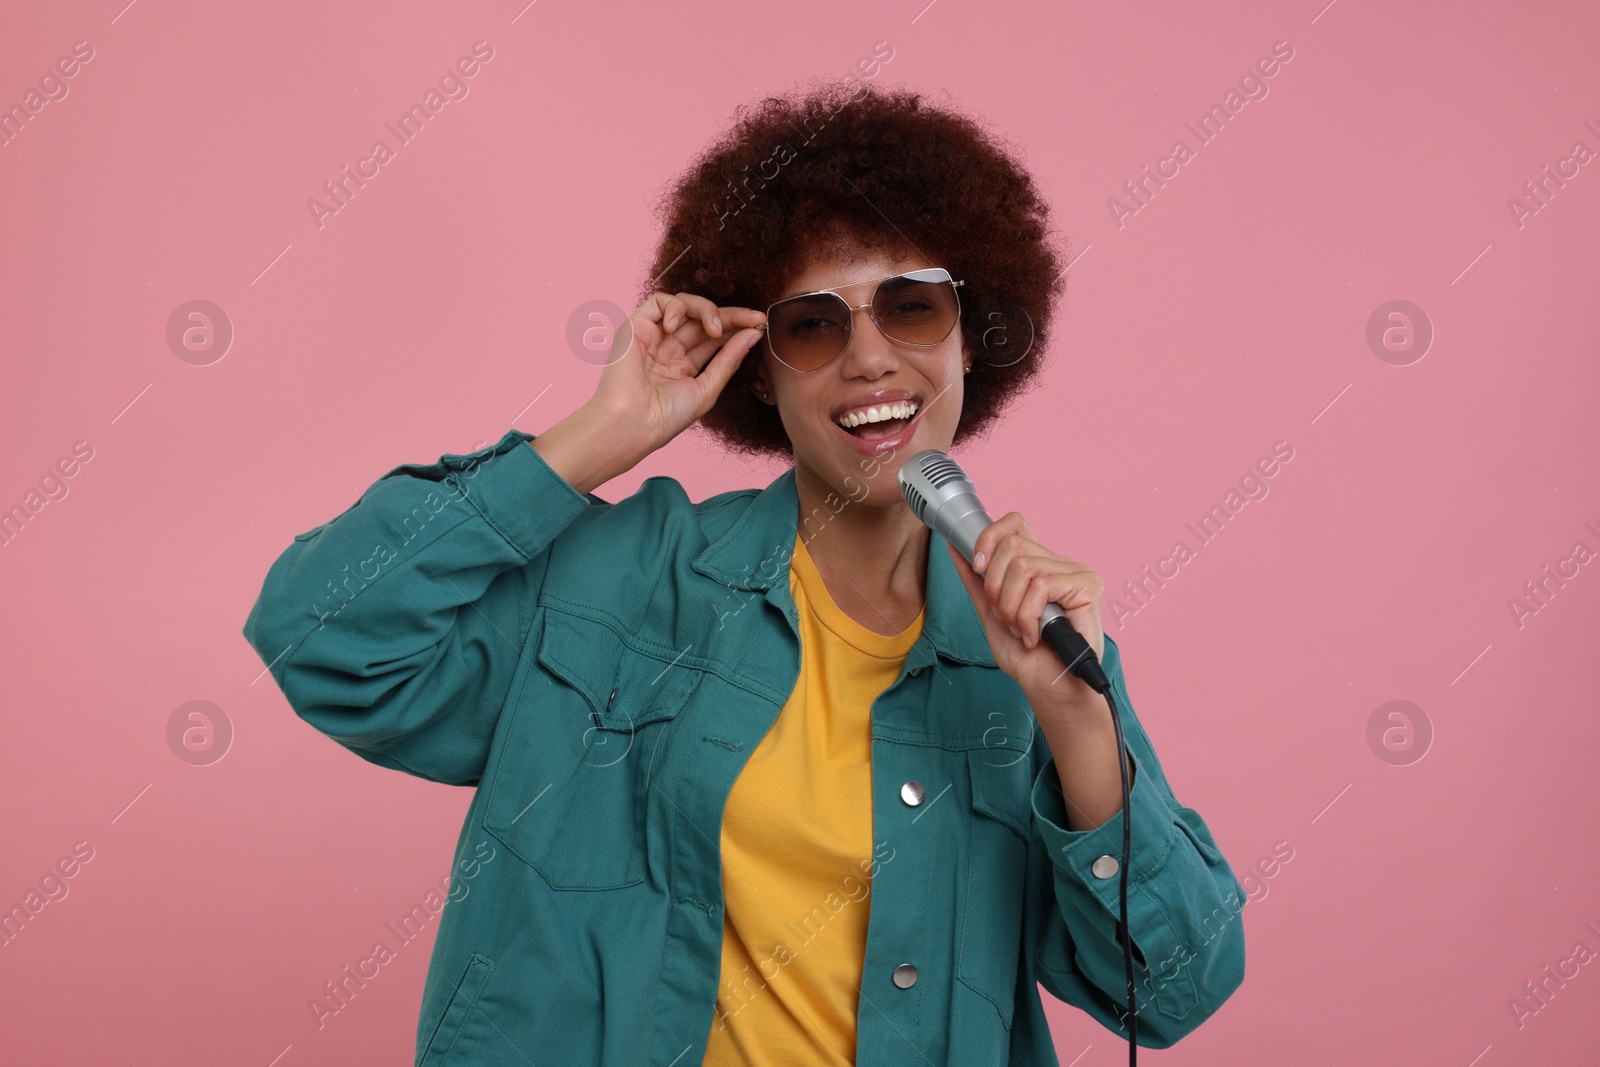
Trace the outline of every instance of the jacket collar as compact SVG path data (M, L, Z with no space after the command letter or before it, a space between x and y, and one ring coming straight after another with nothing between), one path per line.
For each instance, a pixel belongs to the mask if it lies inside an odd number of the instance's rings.
M761 592L794 623L796 611L788 583L789 564L799 525L799 504L792 465L764 489L747 498L749 503L730 528L700 552L691 565L695 571L732 588ZM930 645L939 655L958 662L993 667L997 666L974 606L949 556L943 536L931 530L925 576L927 603L922 634L908 656L908 666L919 666L932 661L922 646ZM832 519L825 507L818 520Z

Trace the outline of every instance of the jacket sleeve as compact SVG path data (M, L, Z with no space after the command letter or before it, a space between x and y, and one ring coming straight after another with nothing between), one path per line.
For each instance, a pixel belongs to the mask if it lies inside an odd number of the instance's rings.
M444 454L436 464L401 465L378 479L346 512L295 539L273 563L242 630L299 717L374 764L449 784L474 785L483 772L498 717L515 675L551 541L591 504L604 502L576 491L527 443L533 436L513 429L495 444L469 455Z
M1120 710L1133 776L1129 797L1133 818L1127 905L1134 946L1139 1045L1166 1048L1208 1019L1242 983L1244 975L1243 890L1198 812L1179 805L1129 700L1118 647L1107 634L1104 665ZM1119 865L1124 817L1122 811L1095 830L1069 830L1059 776L1047 744L1032 790L1035 842L1049 857L1040 874L1052 883L1041 892L1046 914L1032 950L1037 978L1051 994L1086 1011L1103 1025L1126 1038L1127 982L1119 931Z

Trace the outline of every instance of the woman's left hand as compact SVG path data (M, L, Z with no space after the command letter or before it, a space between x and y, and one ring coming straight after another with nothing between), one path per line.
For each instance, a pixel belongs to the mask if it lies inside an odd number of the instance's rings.
M1014 510L995 521L979 535L974 550L975 566L971 565L951 546L948 550L979 615L997 665L1017 682L1035 708L1050 706L1065 708L1084 706L1095 698L1094 690L1066 669L1053 650L1039 639L1039 617L1047 603L1055 602L1098 657L1103 658L1104 642L1099 607L1104 586L1101 576L1079 561L1054 553L1038 543L1029 524Z

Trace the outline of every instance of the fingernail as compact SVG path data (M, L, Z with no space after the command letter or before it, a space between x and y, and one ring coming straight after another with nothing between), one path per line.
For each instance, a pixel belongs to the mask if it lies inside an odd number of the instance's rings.
M722 322L719 315L714 315L712 321L715 327L720 330L722 326Z
M1014 626L1008 624L1008 627L1013 636L1021 640L1023 637L1022 633Z
M979 551L974 554L973 565L975 569L981 568L986 564L987 558L985 552Z

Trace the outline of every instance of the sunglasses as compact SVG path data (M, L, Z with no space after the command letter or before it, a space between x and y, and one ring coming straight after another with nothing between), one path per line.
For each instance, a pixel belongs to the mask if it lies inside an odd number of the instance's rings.
M956 289L965 282L953 280L945 268L926 268L878 279L870 303L853 306L836 291L849 285L797 295L776 302L767 309L767 322L761 325L769 352L787 367L799 373L810 373L828 364L846 349L853 334L855 309L870 308L873 320L884 335L897 343L928 348L944 341L960 318L960 304Z

